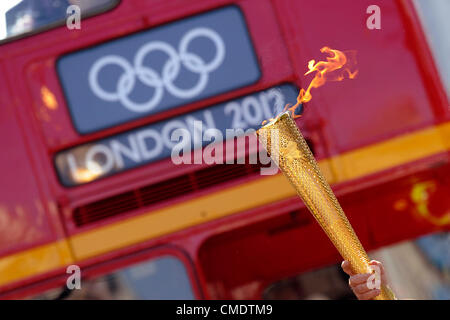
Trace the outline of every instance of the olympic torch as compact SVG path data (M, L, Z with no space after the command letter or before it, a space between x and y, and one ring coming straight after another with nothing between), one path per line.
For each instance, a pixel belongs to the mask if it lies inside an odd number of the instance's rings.
M259 129L257 133L260 142L265 146L267 151L303 201L344 259L349 261L354 273L371 273L368 256L353 229L328 183L321 172L317 163L299 129L288 111L283 113ZM395 298L389 288L382 286L380 294L374 299L381 300L391 300Z

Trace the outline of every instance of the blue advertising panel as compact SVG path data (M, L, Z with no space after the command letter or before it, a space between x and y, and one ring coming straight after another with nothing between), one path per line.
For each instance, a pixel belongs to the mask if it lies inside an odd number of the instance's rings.
M261 75L244 19L238 7L231 6L202 14L115 40L83 50L65 55L58 60L57 69L74 126L79 133L87 134L196 101L255 83Z
M67 186L72 186L80 184L166 158L171 156L173 148L180 143L183 137L173 138L174 130L183 129L192 137L198 136L198 129L203 134L208 129L217 129L222 136L221 140L212 139L208 141L200 136L200 144L195 144L195 137L189 140L191 150L226 139L226 129L242 129L242 135L249 129L258 129L264 120L271 118L283 111L284 106L288 103L296 103L298 89L290 84L284 84L263 91L254 93L237 99L138 128L100 140L59 152L55 158L56 169L62 183ZM195 122L200 123L202 127L195 129Z

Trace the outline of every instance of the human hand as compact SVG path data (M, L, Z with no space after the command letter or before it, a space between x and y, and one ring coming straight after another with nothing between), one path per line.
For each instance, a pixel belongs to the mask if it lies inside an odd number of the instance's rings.
M375 271L381 274L377 276L372 273L359 274L355 274L352 270L348 261L344 260L341 265L342 269L346 273L350 276L349 280L349 284L352 290L356 296L359 300L370 300L378 296L381 292L381 285L387 286L387 278L382 263L378 261L374 260L370 261L369 265L374 266ZM376 278L380 279L380 283L376 283ZM375 280L375 285L374 284L373 280Z

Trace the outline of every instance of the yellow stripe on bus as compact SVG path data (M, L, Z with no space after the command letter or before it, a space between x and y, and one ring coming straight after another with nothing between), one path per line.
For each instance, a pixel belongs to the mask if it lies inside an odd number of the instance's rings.
M342 182L358 178L410 162L416 161L429 156L450 150L450 122L445 124L403 135L378 143L344 153L330 159L332 170L336 175L337 182Z
M0 286L15 281L38 274L50 271L73 263L72 255L67 240L63 240L40 246L27 250L9 255L0 259Z
M295 192L282 175L274 175L260 178L247 183L225 189L175 205L157 210L68 237L72 251L64 240L13 254L0 259L0 285L15 281L68 265L73 261L81 260L184 229L196 225L293 196ZM450 150L450 122L409 133L365 147L347 152L319 162L321 168L330 183L338 183L358 178Z

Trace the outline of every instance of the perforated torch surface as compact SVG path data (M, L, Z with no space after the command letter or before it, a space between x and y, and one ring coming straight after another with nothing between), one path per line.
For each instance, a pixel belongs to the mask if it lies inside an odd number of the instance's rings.
M328 183L321 172L318 165L307 144L294 121L288 113L283 113L276 119L257 131L258 137L274 161L278 163L280 169L291 184L344 259L349 261L354 273L370 273L369 258ZM394 299L391 291L387 288L382 288L382 292L376 299Z

